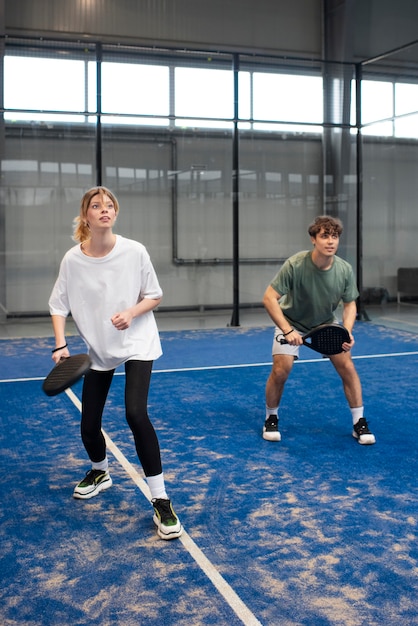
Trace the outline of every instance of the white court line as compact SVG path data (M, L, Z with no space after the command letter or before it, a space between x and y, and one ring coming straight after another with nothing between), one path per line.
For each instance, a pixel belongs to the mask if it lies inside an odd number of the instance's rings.
M406 320L401 320L397 318L387 317L389 318L385 318L385 321L391 321L397 323L406 324L409 326L418 326L418 323L410 321L406 322L404 321Z
M158 369L153 369L153 374L162 373L169 373L216 370L242 368L261 367L272 366L272 361L267 362L254 363L206 366L200 366L184 368ZM382 354L366 355L352 356L353 360L373 359L408 356L418 355L418 351L408 351L410 352L387 353ZM29 377L25 378L0 379L0 383L29 382L43 381L45 377ZM298 359L295 364L312 363L323 363L326 359L318 357L313 359ZM114 376L124 376L125 372L116 372Z
M171 373L193 371L201 371L226 369L243 368L258 367L271 366L272 362L266 362L243 364L211 366L183 368L163 369L159 370L157 369L153 370L153 374L160 373ZM394 357L416 355L418 355L418 351L412 351L410 352L404 352L356 356L352 356L353 360L366 359L372 359ZM313 359L298 359L294 364L313 363L323 363L327 358L318 357ZM120 374L125 375L122 371Z
M198 565L242 622L246 626L263 626L260 622L248 608L232 588L221 575L210 561L203 553L187 532L184 530L182 536L178 539L183 545ZM108 448L143 494L151 502L151 495L147 483L138 473L134 466L130 463L119 449L110 438L104 430L103 432L106 442ZM76 407L81 411L81 402L71 389L64 391Z

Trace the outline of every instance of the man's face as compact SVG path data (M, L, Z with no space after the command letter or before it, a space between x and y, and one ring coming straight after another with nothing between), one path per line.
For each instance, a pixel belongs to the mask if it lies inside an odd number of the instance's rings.
M339 237L338 233L334 233L326 232L322 227L320 231L315 237L311 237L311 240L317 252L322 255L328 257L335 255L338 249L339 241Z

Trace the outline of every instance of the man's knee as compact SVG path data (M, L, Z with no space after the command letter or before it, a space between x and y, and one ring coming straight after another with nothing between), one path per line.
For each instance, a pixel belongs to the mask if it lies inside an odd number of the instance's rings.
M271 371L270 377L272 382L276 385L282 385L286 382L290 372L287 368L285 368L280 364L274 364Z
M337 368L336 367L337 371L344 383L349 384L359 380L359 377L353 362L350 359L341 366Z

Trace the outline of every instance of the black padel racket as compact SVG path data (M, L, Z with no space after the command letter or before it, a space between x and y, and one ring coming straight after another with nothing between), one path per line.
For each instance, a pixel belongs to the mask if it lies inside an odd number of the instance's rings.
M86 354L77 354L67 358L63 358L51 371L45 379L43 383L42 388L46 395L50 396L54 396L59 394L76 383L89 369L91 365L90 357Z
M317 327L302 336L303 344L317 352L318 352L324 355L334 355L342 352L342 344L346 342L350 344L350 336L348 331L344 326L334 323L332 324L324 324ZM285 338L281 338L279 343L284 344L288 343Z

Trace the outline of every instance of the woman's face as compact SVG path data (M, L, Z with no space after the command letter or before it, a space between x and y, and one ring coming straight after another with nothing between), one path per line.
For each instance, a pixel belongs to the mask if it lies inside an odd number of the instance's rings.
M112 228L116 220L116 209L114 203L108 195L104 194L96 194L91 199L87 211L87 220L91 232L100 231Z

